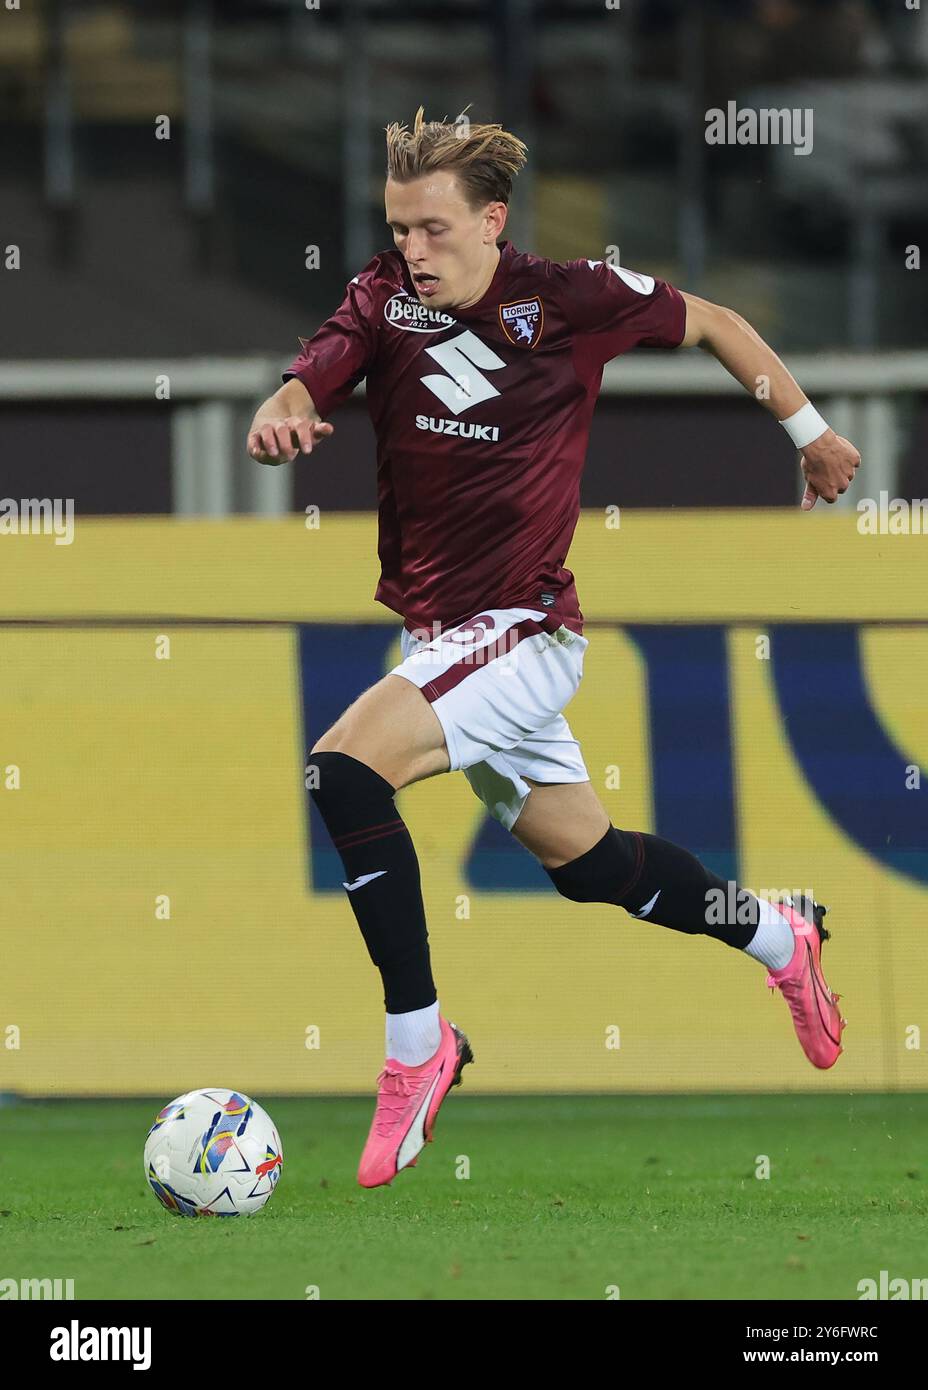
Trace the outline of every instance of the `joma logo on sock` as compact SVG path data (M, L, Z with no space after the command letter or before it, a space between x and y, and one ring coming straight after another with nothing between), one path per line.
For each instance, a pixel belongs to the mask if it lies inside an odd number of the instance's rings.
M878 1281L872 1278L861 1279L857 1285L860 1300L907 1300L924 1301L928 1300L928 1278L923 1278L910 1280L900 1277L890 1279L888 1271L880 1270Z

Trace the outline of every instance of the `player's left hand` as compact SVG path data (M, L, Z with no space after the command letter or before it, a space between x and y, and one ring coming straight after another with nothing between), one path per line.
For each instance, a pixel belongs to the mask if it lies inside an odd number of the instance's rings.
M829 429L817 439L803 449L799 461L806 483L804 494L800 505L802 510L810 510L820 496L828 503L836 502L838 495L846 492L860 463L860 454L851 442Z

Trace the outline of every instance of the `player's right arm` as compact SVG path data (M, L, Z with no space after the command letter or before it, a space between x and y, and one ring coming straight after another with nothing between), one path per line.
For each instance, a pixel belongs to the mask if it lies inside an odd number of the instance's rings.
M248 453L260 463L274 465L292 461L298 453L309 454L318 443L333 433L333 425L322 420L306 387L298 378L293 377L261 405L256 413L248 434Z
M248 435L248 453L259 462L274 465L292 461L298 453L309 454L320 442L331 435L334 427L322 418L350 396L356 385L365 377L376 356L377 342L374 324L377 312L376 289L380 257L375 257L368 267L349 283L342 304L308 341L301 339L302 351L284 373L284 385L258 409Z

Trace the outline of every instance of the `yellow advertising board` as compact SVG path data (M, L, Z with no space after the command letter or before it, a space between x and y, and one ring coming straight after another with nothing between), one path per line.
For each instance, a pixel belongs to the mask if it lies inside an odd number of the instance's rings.
M782 999L767 992L761 965L710 940L636 922L618 908L561 900L529 856L486 816L462 775L436 777L398 798L419 852L441 1010L468 1031L476 1056L468 1090L553 1092L925 1088L928 1074L928 844L928 536L861 536L851 515L748 512L626 513L617 529L586 512L571 555L590 636L583 684L567 714L614 824L667 835L756 891L811 889L829 908L826 965L849 1018L845 1053L831 1073L816 1073L803 1058ZM323 516L317 529L293 519L79 521L70 546L38 534L0 537L0 850L3 956L0 984L0 1091L37 1095L150 1094L167 1098L192 1087L223 1083L258 1093L370 1093L383 1056L382 989L331 867L332 851L312 833L303 778L306 749L337 710L398 660L399 619L371 601L377 574L373 517Z

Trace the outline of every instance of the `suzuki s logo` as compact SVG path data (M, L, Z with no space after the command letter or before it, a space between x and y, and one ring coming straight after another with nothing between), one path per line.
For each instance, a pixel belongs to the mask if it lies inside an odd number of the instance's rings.
M434 310L409 296L405 291L391 297L384 306L384 316L387 324L405 331L428 333L434 333L456 325L457 321L451 316L439 310Z
M431 375L420 378L422 384L434 393L446 408L456 414L501 394L481 372L496 371L506 366L505 362L469 329L451 340L424 349L446 371L448 376Z

